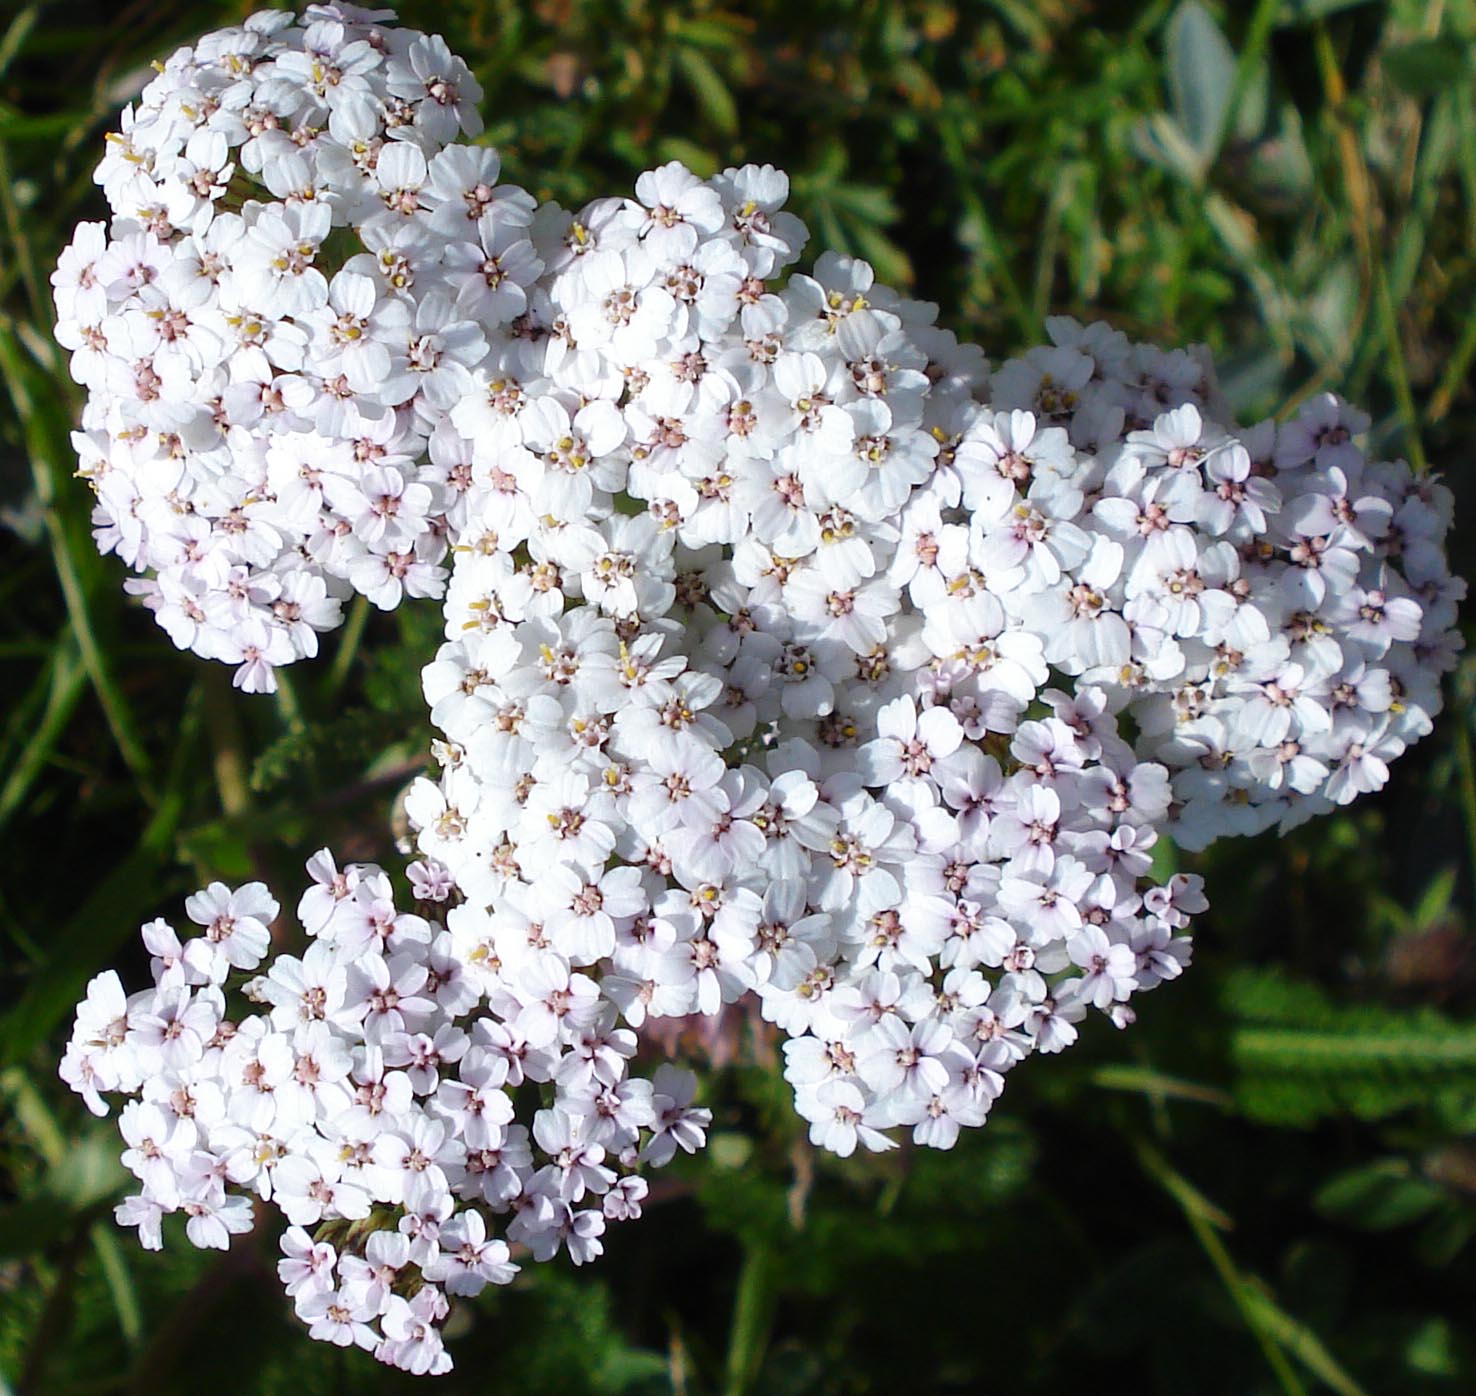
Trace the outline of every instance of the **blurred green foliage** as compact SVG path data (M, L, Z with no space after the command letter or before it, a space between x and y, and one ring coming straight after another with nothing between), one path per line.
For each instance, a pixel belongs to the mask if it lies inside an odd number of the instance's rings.
M548 1266L455 1316L456 1373L438 1388L496 1393L664 1393L1073 1392L1104 1382L1156 1393L1460 1393L1476 1389L1476 966L1471 939L1476 822L1471 663L1451 685L1451 711L1379 798L1293 835L1222 846L1199 861L1213 900L1186 980L1146 1001L1138 1026L1018 1074L990 1126L952 1152L836 1162L814 1157L785 1102L770 1045L736 1022L706 1088L718 1119L708 1154L659 1182L647 1216L586 1273ZM621 190L648 164L679 157L702 174L746 159L783 164L818 245L867 256L885 278L941 303L945 320L999 360L1037 340L1048 313L1106 317L1137 337L1214 347L1230 397L1248 420L1330 387L1372 409L1377 447L1443 468L1459 496L1458 569L1471 576L1469 443L1476 418L1476 0L1153 0L734 0L406 0L404 22L444 32L485 84L488 131L513 178L566 203ZM206 875L291 883L304 854L331 841L348 857L392 857L393 798L424 751L418 669L438 630L434 606L360 618L275 701L232 696L227 676L178 654L121 592L120 566L93 553L67 435L79 404L50 336L46 272L75 221L103 212L89 174L116 110L174 43L248 11L230 0L0 4L0 693L0 1392L357 1392L409 1387L365 1358L309 1343L284 1309L262 1237L227 1254L140 1253L108 1218L123 1183L110 1123L92 1121L54 1078L57 1047L82 984L107 964L142 974L133 930Z

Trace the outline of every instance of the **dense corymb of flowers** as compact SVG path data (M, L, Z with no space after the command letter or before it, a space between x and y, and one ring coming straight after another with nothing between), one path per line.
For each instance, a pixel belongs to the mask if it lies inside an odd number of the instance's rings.
M238 687L269 692L275 667L317 652L318 634L339 624L341 601L354 589L382 608L443 592L446 519L468 471L444 420L487 354L487 333L521 313L539 268L528 238L534 200L499 180L495 151L450 142L480 130L480 87L441 40L384 25L386 14L314 5L303 18L269 11L176 52L127 112L96 174L115 215L110 224L83 223L53 277L60 339L89 398L75 446L96 498L97 541L144 575L133 583L177 646L236 665Z
M385 874L317 859L298 915L315 943L243 985L269 1011L243 1014L230 997L267 953L266 889L208 889L188 907L205 933L181 946L160 922L146 928L157 985L131 998L105 975L82 1006L63 1072L100 1109L99 1091L141 1094L122 1122L142 1191L121 1210L154 1243L163 1212L185 1210L192 1241L215 1245L250 1219L243 1191L273 1203L289 1222L282 1276L314 1334L419 1370L439 1370L445 1298L511 1277L510 1244L589 1259L605 1221L639 1213L643 1167L702 1142L690 1081L625 1074L648 1022L712 1014L748 995L782 1041L786 1075L813 1142L842 1156L911 1142L944 1149L987 1116L1015 1064L1069 1046L1092 1009L1125 1027L1133 998L1184 971L1199 879L1151 876L1161 832L1189 847L1306 818L1384 784L1390 760L1431 727L1462 589L1444 563L1449 492L1358 445L1368 419L1326 396L1281 425L1234 426L1205 355L1136 345L1106 326L1049 321L1050 344L994 368L856 260L827 253L793 275L806 238L781 171L751 164L705 180L672 163L573 214L499 187L491 151L440 144L471 128L471 80L437 41L393 33L378 16L319 7L302 27L269 17L175 56L103 169L119 220L81 236L57 273L59 303L92 396L81 444L111 546L155 575L146 597L177 641L238 664L238 683L257 689L335 619L343 578L385 607L438 589L449 546L444 643L423 673L440 773L409 790L419 915L396 914ZM187 340L202 325L211 361L130 337L161 317ZM228 155L278 198L229 211ZM195 145L222 153L194 204L180 203ZM330 228L351 229L364 246L335 269ZM218 328L245 315L267 338L247 344ZM299 242L260 261L281 222Z
M706 1013L751 992L787 1038L787 1071L815 1141L839 1152L890 1146L895 1127L942 1148L983 1119L1015 1061L1068 1045L1091 1007L1130 1022L1127 998L1181 972L1189 947L1178 933L1203 902L1192 879L1150 887L1150 851L1173 800L1166 768L1141 761L1118 733L1103 688L1051 688L1041 617L1075 583L1019 490L1037 467L1047 488L1088 469L1059 429L979 401L990 391L983 355L931 326L932 311L874 285L866 264L829 255L781 289L774 276L799 255L803 229L781 209L787 182L772 168L732 170L705 183L675 164L642 176L634 197L541 216L539 251L550 281L505 360L451 415L471 444L475 482L456 536L445 645L424 674L444 777L420 782L407 801L422 853L446 867L469 908L486 917L486 957L514 997L536 1001L545 964L592 977L628 1023Z
M538 1262L565 1250L576 1265L598 1257L607 1224L640 1216L648 1185L641 1171L701 1146L710 1114L690 1106L696 1079L667 1065L648 1080L626 1074L636 1035L614 1026L615 1011L583 974L546 986L549 1002L531 1007L509 996L472 946L478 938L461 907L443 922L397 911L389 879L373 864L338 868L326 851L313 858L297 916L312 940L302 957L278 953L259 975L279 906L260 882L233 891L215 883L185 903L196 932L183 939L162 919L142 927L154 974L152 987L128 996L113 971L93 979L61 1071L97 1114L106 1112L101 1091L135 1096L122 1110L123 1161L142 1184L117 1210L149 1249L160 1247L163 1216L183 1212L192 1244L220 1248L253 1225L252 1194L285 1218L279 1275L313 1338L370 1349L383 1361L422 1374L450 1369L438 1332L452 1296L470 1296L515 1276L510 1243ZM411 876L427 910L446 898L447 884L431 870L416 866Z
M1316 400L1286 427L1221 428L1207 361L1133 344L1105 327L1053 321L1054 344L988 373L980 353L932 326L934 310L876 286L866 264L824 253L811 276L772 279L800 250L776 171L735 169L705 183L670 165L641 178L635 196L553 218L539 252L551 278L510 361L452 412L476 463L445 607L447 642L424 676L444 774L409 797L421 852L445 865L466 901L597 980L628 1020L707 1013L751 991L787 1037L787 1073L816 1142L845 1153L909 1125L914 1142L950 1146L960 1126L981 1124L1013 1062L1067 1045L1092 1007L1128 1023L1127 998L1181 972L1187 914L1204 905L1193 879L1154 888L1147 876L1159 828L1190 844L1299 818L1383 783L1387 759L1430 726L1459 590L1443 567L1449 496L1402 465L1369 466L1351 438L1368 424L1332 399ZM522 962L501 958L514 994Z
M1181 845L1200 849L1218 837L1295 824L1384 785L1390 761L1427 732L1441 705L1440 676L1453 666L1461 640L1454 621L1466 584L1449 574L1444 543L1453 516L1450 490L1399 461L1373 463L1357 443L1370 419L1329 394L1312 400L1284 425L1225 426L1207 359L1134 345L1105 326L1050 322L1053 344L1002 366L986 394L995 423L965 431L955 461L976 452L1014 488L985 473L982 487L958 466L972 539L967 561L1004 605L1007 632L1021 630L1078 697L1097 689L1141 760L1160 762L1173 773L1168 827ZM938 536L933 504L921 495L908 505L910 538ZM966 569L945 564L943 582L953 588ZM929 665L958 659L933 643Z

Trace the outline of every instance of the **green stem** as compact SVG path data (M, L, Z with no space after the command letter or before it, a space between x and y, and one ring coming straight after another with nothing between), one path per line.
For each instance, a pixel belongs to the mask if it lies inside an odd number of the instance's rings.
M1476 130L1472 130L1473 106L1471 94L1466 84L1458 84L1452 92L1459 134L1457 149L1459 171L1466 198L1466 241L1468 249L1476 246Z
M294 733L301 733L306 725L295 686L290 674L283 668L279 668L275 675L277 685L276 704L279 715L289 730Z
M32 316L39 325L50 326L52 308L46 280L41 274L34 257L29 238L23 225L23 216L15 196L15 181L11 170L8 148L0 141L0 211L3 215L17 267L31 304Z
M1372 265L1376 310L1380 335L1384 343L1386 368L1404 430L1406 447L1410 464L1417 473L1423 473L1429 468L1420 431L1419 414L1414 401L1394 306L1385 269L1381 261L1376 259Z
M1426 418L1428 423L1438 422L1449 410L1457 393L1465 386L1468 374L1476 354L1476 313L1469 313L1461 337L1447 364L1440 381L1430 400Z
M117 1314L120 1331L130 1349L137 1349L142 1339L143 1317L114 1224L110 1219L94 1223L90 1233L90 1238Z
M1255 1337L1287 1396L1306 1396L1306 1388L1294 1371L1290 1362L1262 1320L1262 1311L1250 1296L1247 1285L1236 1269L1227 1249L1206 1219L1186 1210L1186 1217L1199 1242Z
M1455 742L1460 781L1460 795L1466 829L1473 881L1476 886L1476 760L1473 755L1469 718L1464 718L1456 724Z
M1383 223L1373 193L1373 185L1347 107L1347 90L1326 23L1319 19L1313 29L1314 51L1335 130L1351 214L1351 223L1361 274L1372 299L1378 337L1381 342L1386 369L1405 434L1405 444L1410 464L1418 473L1426 470L1427 464L1395 310L1385 266L1374 244Z
M0 42L0 76L6 72L24 44L35 25L40 13L40 5L32 3L19 12L9 26Z
M753 1390L767 1349L777 1296L774 1280L772 1252L767 1242L755 1241L746 1250L739 1277L727 1354L725 1396L746 1396Z
M135 731L130 710L111 673L93 627L86 593L63 519L57 505L52 447L25 382L27 371L9 323L0 327L0 369L4 374L12 401L23 427L37 497L42 507L54 564L74 636L91 683L96 692L113 739L133 775L141 797L152 807L157 805L149 757Z
M205 719L213 751L213 770L223 813L228 817L242 816L249 811L251 804L249 783L238 718L232 700L232 690L223 667L212 663L204 676Z
M1261 1307L1250 1298L1251 1288L1239 1272L1215 1229L1212 1219L1225 1226L1229 1220L1171 1167L1159 1151L1145 1141L1135 1141L1138 1155L1146 1171L1159 1182L1179 1206L1201 1246L1266 1358L1286 1396L1307 1396L1306 1389L1264 1321Z
M1258 1342L1287 1396L1305 1396L1305 1388L1288 1360L1288 1354L1340 1396L1368 1396L1367 1392L1347 1373L1313 1330L1283 1310L1263 1283L1240 1272L1216 1230L1230 1229L1231 1221L1181 1176L1151 1144L1135 1141L1141 1163L1179 1205L1201 1245Z
M4 828L24 803L30 788L53 754L57 742L68 723L86 685L87 678L70 631L67 627L54 645L51 662L43 670L40 680L45 688L44 706L38 719L29 700L17 706L17 713L27 716L20 740L5 742L6 765L12 748L19 746L20 753L13 763L0 790L0 829Z
M367 597L360 594L355 596L350 608L344 629L323 689L325 705L331 706L343 688L356 657L369 615L370 605Z
M1175 1099L1209 1105L1222 1110L1232 1110L1235 1104L1233 1096L1223 1090L1168 1076L1150 1068L1130 1065L1112 1065L1099 1068L1092 1073L1093 1084L1103 1088L1145 1094L1157 1101Z

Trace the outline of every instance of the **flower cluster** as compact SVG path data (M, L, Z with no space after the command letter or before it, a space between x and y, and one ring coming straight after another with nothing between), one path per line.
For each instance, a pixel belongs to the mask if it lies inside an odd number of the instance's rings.
M1299 818L1383 783L1385 759L1428 728L1452 649L1456 583L1443 565L1449 494L1400 465L1368 466L1349 438L1362 424L1332 399L1316 400L1284 428L1222 429L1208 361L1133 344L1105 327L1052 321L1053 344L989 373L980 354L932 325L935 311L875 285L866 264L824 253L809 276L772 279L800 250L778 172L745 167L704 182L674 164L641 177L634 200L602 200L555 222L563 243L539 245L549 280L511 361L452 414L473 444L474 476L445 606L447 640L423 677L444 772L408 798L422 853L446 866L461 896L593 976L630 1022L715 1011L750 991L787 1036L788 1075L817 1144L887 1148L895 1125L942 1148L984 1118L1008 1068L1028 1054L1065 1047L1091 1007L1130 1022L1129 996L1179 974L1189 950L1180 932L1203 901L1193 879L1151 886L1151 848L1164 827L1189 844ZM526 996L519 961L502 959L511 992Z
M1029 511L1016 491L1038 461L1044 488L1086 470L1060 429L990 407L983 355L931 326L933 311L875 285L866 264L823 254L812 275L773 279L799 253L804 230L781 208L788 184L770 167L730 170L707 183L674 164L642 176L632 200L600 200L572 216L546 212L548 297L533 304L513 352L451 416L470 441L474 471L445 605L447 641L424 674L443 778L418 782L406 802L420 845L487 920L487 958L512 996L536 1003L548 955L565 975L588 974L629 1024L716 1011L750 992L789 1040L786 1067L814 1140L839 1153L889 1147L899 1125L918 1143L950 1147L961 1126L982 1124L1010 1066L1036 1050L1060 1050L1092 1007L1129 1022L1128 997L1177 975L1189 956L1182 928L1203 902L1192 878L1153 889L1149 854L1173 799L1165 767L1141 761L1118 734L1102 688L1050 688L1041 615L1076 580L1053 561L1050 526L1012 532Z
M531 1007L505 995L476 946L480 927L459 907L443 922L396 910L389 879L373 864L338 869L325 851L307 865L312 881L297 910L312 942L301 957L278 953L260 976L278 906L260 882L234 890L215 883L185 903L197 933L183 939L162 919L142 927L153 970L152 988L127 996L113 971L91 981L61 1073L101 1115L101 1091L137 1096L122 1109L123 1161L142 1186L117 1209L149 1249L160 1247L162 1217L182 1212L193 1245L222 1248L253 1223L251 1194L273 1205L286 1220L279 1275L314 1338L371 1349L380 1360L419 1373L449 1370L438 1327L452 1296L470 1296L514 1277L510 1243L540 1262L564 1250L577 1265L599 1256L607 1224L640 1216L648 1184L640 1171L702 1146L709 1114L690 1106L696 1079L667 1066L650 1081L626 1074L636 1036L614 1026L615 1011L582 975L555 986L556 967L545 968L546 998Z
M1183 846L1201 849L1217 837L1291 826L1384 785L1390 761L1428 731L1441 705L1440 675L1453 667L1461 639L1454 622L1466 584L1449 573L1444 544L1454 511L1449 489L1400 462L1370 462L1358 442L1370 419L1329 394L1312 400L1284 425L1267 421L1247 430L1222 426L1207 362L1135 346L1104 326L1052 321L1053 345L1002 366L990 386L995 428L982 439L983 458L1004 480L961 473L962 498L975 536L968 562L987 573L1010 621L1039 640L1041 656L1080 693L1094 687L1129 731L1139 759L1160 762L1173 772L1170 830ZM921 500L911 536L937 537L938 512ZM982 449L966 431L959 456Z
M1092 1009L1125 1027L1133 998L1184 971L1190 918L1206 906L1197 878L1153 879L1153 848L1165 831L1187 846L1301 820L1384 784L1389 760L1429 729L1457 645L1446 489L1361 450L1367 419L1327 396L1285 422L1235 427L1204 355L1136 345L1106 326L1049 321L1051 343L997 367L935 323L937 310L877 285L867 263L829 253L791 274L807 240L780 170L752 164L703 180L673 162L573 214L497 185L493 152L446 143L473 124L474 84L443 46L342 7L314 7L305 26L263 17L175 56L102 170L118 220L82 233L55 278L76 374L93 393L78 446L101 503L104 543L157 576L141 585L175 641L238 664L242 687L259 688L335 621L345 582L384 606L444 589L445 641L422 674L440 772L408 791L419 915L397 914L383 873L319 858L298 915L315 942L243 986L269 1012L237 1015L226 994L268 951L266 890L212 888L190 904L205 933L181 945L161 922L146 928L157 985L133 998L103 975L82 1007L63 1073L83 1093L142 1093L122 1122L142 1192L120 1211L156 1244L161 1213L183 1209L196 1244L220 1244L249 1217L233 1186L271 1202L289 1221L282 1275L314 1333L418 1370L439 1370L445 1299L512 1276L510 1245L589 1259L606 1221L639 1214L644 1166L703 1141L690 1081L626 1075L643 1030L752 998L784 1043L785 1074L815 1144L841 1155L911 1142L943 1149L985 1119L1015 1064L1069 1046ZM338 265L334 228L363 244Z
M528 235L534 200L499 182L496 152L449 142L480 130L480 87L441 39L396 30L350 7L311 6L303 19L269 11L175 53L128 112L96 174L114 213L111 224L82 223L53 277L60 340L89 399L74 446L95 495L98 545L147 575L133 583L177 646L236 665L238 687L270 692L275 667L317 653L318 634L338 625L342 600L354 589L382 608L443 592L446 516L464 485L468 465L444 421L486 353L486 332L520 315L539 269Z

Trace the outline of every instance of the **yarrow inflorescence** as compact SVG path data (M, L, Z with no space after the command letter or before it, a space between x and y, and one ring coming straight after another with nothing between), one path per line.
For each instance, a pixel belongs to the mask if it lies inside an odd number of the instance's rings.
M212 1246L250 1224L249 1193L285 1216L283 1279L313 1334L416 1370L442 1370L445 1299L512 1278L512 1252L591 1259L606 1223L640 1214L644 1168L700 1146L707 1120L684 1073L628 1074L648 1023L718 1012L748 996L784 1041L785 1074L814 1143L843 1156L900 1142L944 1148L985 1118L1017 1063L1070 1046L1091 1009L1126 1027L1133 997L1183 973L1200 879L1151 874L1161 833L1188 847L1297 822L1384 785L1392 759L1429 730L1458 647L1446 488L1360 448L1368 418L1328 395L1283 423L1234 426L1206 355L1134 344L1106 325L1050 320L1050 344L994 367L855 260L823 252L809 274L790 273L807 241L780 170L751 165L702 180L673 162L573 214L498 184L494 153L448 142L475 129L475 83L441 41L388 29L384 15L335 6L257 18L176 55L148 90L100 172L117 215L110 230L85 224L56 277L63 338L91 395L78 450L99 499L100 542L146 572L145 598L178 643L235 664L241 687L270 688L272 667L310 653L351 585L382 606L444 590L445 642L423 672L439 773L409 790L416 914L397 913L387 874L318 855L298 914L311 948L268 960L269 893L212 886L186 907L204 933L181 943L163 922L144 927L157 982L131 997L111 973L93 982L62 1071L98 1110L102 1091L140 1095L121 1120L141 1192L119 1210L154 1245L163 1213L185 1211L190 1240Z
M466 933L396 909L389 877L372 864L338 868L326 850L313 858L297 916L313 940L301 957L277 953L260 975L278 905L260 882L234 890L214 883L185 904L198 932L184 940L163 920L143 927L154 987L128 996L112 971L93 979L61 1071L97 1114L106 1112L102 1091L136 1095L122 1111L123 1161L143 1184L117 1211L148 1248L159 1248L163 1215L183 1212L192 1244L218 1248L253 1224L249 1194L271 1204L285 1219L279 1274L313 1337L370 1348L384 1361L422 1373L450 1369L437 1329L449 1300L514 1278L509 1242L542 1261L565 1249L577 1265L600 1255L606 1224L640 1216L648 1184L640 1171L701 1147L710 1115L691 1105L696 1078L665 1065L650 1080L627 1074L637 1041L585 975L567 976L532 1010L508 997L493 966L468 949ZM549 1104L523 1110L530 1095Z
M392 28L373 13L312 6L303 20L269 11L176 53L128 111L97 172L114 220L80 225L54 276L59 338L89 399L74 444L95 494L98 544L146 575L133 584L177 646L235 665L238 687L271 692L277 667L316 653L319 634L338 625L342 600L355 590L383 608L443 592L447 524L468 484L469 466L446 419L488 354L487 334L523 313L540 268L528 236L535 202L522 190L499 183L496 152L451 141L480 131L480 87L442 40Z

